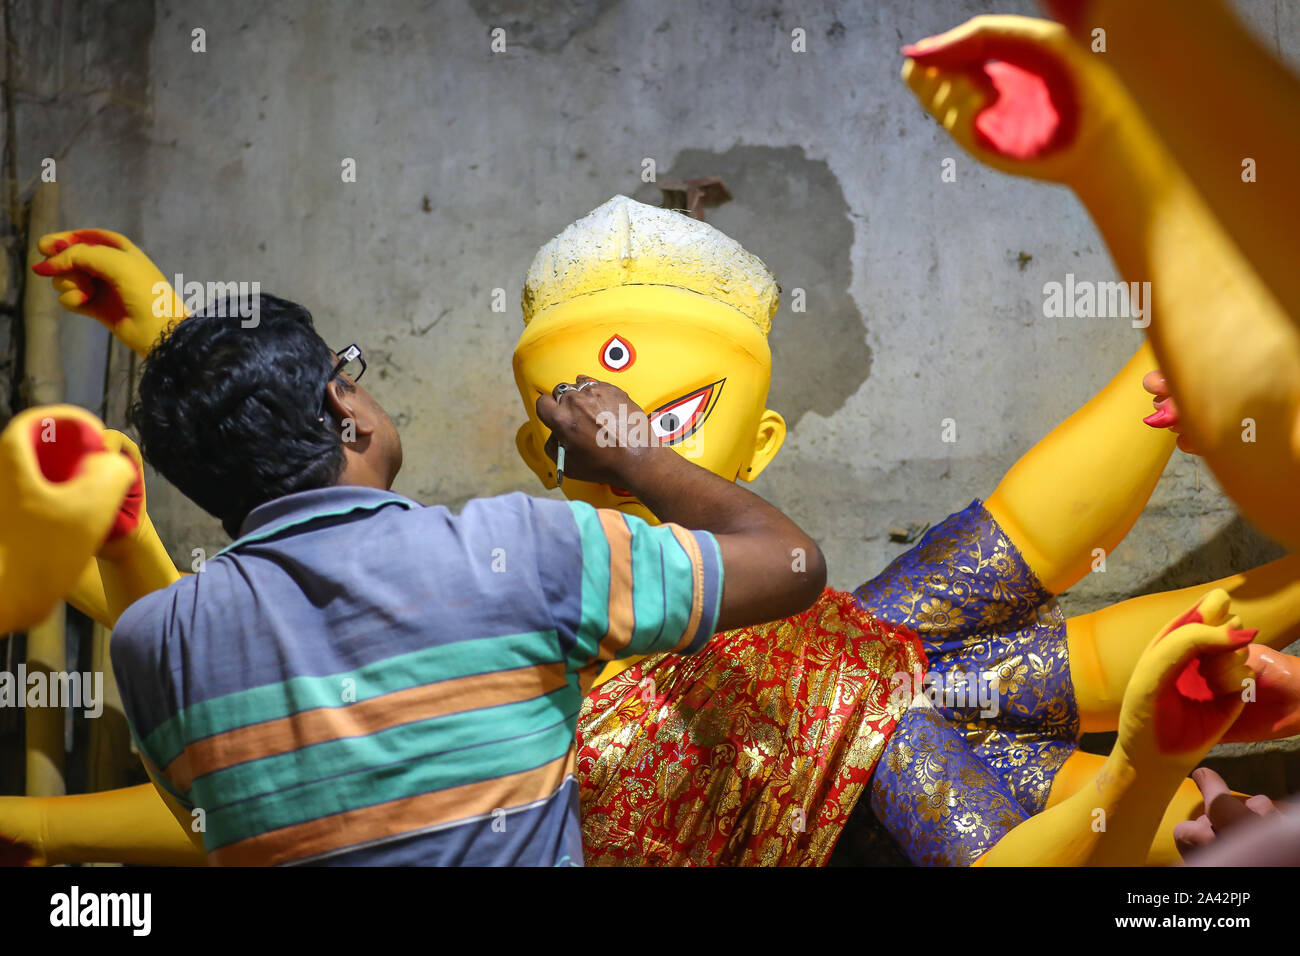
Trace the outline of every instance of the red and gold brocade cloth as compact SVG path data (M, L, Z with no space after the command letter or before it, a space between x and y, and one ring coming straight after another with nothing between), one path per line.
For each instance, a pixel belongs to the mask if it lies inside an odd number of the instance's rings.
M716 635L703 650L692 656L662 654L648 657L591 691L577 719L577 766L587 865L825 865L856 801L861 797L903 708L891 700L891 677L927 668L921 643L912 630L873 619L849 594L827 589L808 611L796 617Z

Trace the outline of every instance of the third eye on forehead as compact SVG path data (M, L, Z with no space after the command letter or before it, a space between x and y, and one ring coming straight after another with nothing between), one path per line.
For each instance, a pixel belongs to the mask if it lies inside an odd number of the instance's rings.
M623 372L632 366L636 358L636 350L629 340L619 334L615 334L605 341L598 352L597 358L602 367L610 372Z

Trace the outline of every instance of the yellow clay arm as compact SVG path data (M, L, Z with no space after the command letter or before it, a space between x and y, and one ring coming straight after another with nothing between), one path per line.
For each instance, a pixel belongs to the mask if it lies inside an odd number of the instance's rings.
M87 562L72 588L65 596L65 601L82 613L108 628L112 628L114 619L110 616L98 565L96 558L92 557Z
M38 242L38 248L47 258L33 267L36 274L50 278L63 308L97 319L120 341L143 358L168 329L188 315L183 302L149 258L124 235L101 229L82 229L43 235Z
M1228 62L1250 56L1250 39L1229 23L1219 3L1106 2L1095 10L1086 7L1082 22L1116 16L1105 54L1089 52L1071 41L1062 26L1022 17L981 17L912 48L902 73L922 103L970 154L1002 171L1070 185L1089 210L1126 281L1150 283L1148 335L1178 405L1186 437L1248 517L1294 547L1300 542L1300 376L1300 325L1278 272L1296 284L1292 213L1300 186L1279 172L1296 153L1296 126L1279 119L1294 102L1293 80L1267 68L1237 70L1226 87L1214 57L1189 58L1176 71L1163 69L1161 57L1185 57L1175 32L1203 50L1218 42L1217 26L1223 26ZM1121 69L1129 86L1162 88L1160 111L1172 142L1178 124L1207 122L1202 101L1188 95L1180 77L1190 68L1197 71L1196 88L1216 103L1239 82L1260 87L1258 98L1231 99L1224 129L1238 129L1230 138L1182 127L1190 145L1176 149L1180 160L1216 164L1193 176L1220 215L1237 217L1241 225L1226 229L1150 127L1137 103L1107 63ZM1034 151L1014 136L981 137L979 121L990 104L988 70L1038 78L1054 91L1051 111L1030 95L1016 109L1009 86L998 104L1004 122L982 130L1053 129L1059 134ZM1240 156L1227 168L1224 150L1270 156L1272 194L1240 180ZM1168 21L1157 43L1147 35L1138 50L1123 19L1140 13ZM1233 241L1258 226L1250 246Z
M133 478L131 466L119 455L106 450L103 426L94 416L72 405L34 407L16 415L0 436L0 632L21 630L42 621L84 573L88 560L106 537Z
M104 545L97 557L108 619L106 626L113 626L122 612L142 596L173 584L180 576L155 530L147 513L144 486L141 478L135 524L128 533ZM137 445L121 432L107 430L104 437L110 448L120 451L133 461L139 474L143 475L143 464Z
M1126 275L1151 281L1154 317L1147 332L1177 403L1185 433L1248 518L1293 546L1300 546L1300 496L1294 494L1300 475L1300 329L1292 323L1245 256L1229 238L1179 170L1152 158L1164 155L1148 129L1132 125L1098 161L1097 175L1074 184Z
M190 815L177 805L180 813L174 812L151 783L133 787L90 794L41 798L23 797L0 797L0 835L32 849L32 864L45 865L88 862L180 866L206 865L207 859L200 842L196 843L189 829Z
M1141 421L1151 410L1150 396L1141 388L1142 377L1156 365L1150 346L1143 346L1102 391L1044 438L1011 467L985 505L1051 593L1063 593L1089 572L1100 548L1107 555L1120 543L1142 512L1174 448L1175 435L1149 427Z
M1280 650L1300 638L1300 557L1289 555L1272 563L1213 582L1172 591L1140 596L1066 621L1072 684L1075 690L1083 732L1114 731L1124 691L1144 648L1137 636L1147 634L1210 589L1221 588L1231 596L1235 611L1259 630L1258 643Z
M1217 589L1204 597L1192 610L1173 620L1152 640L1136 665L1122 704L1116 745L1096 776L1072 795L1014 828L977 862L984 865L1140 865L1145 861L1154 838L1184 778L1243 712L1242 682L1253 675L1245 648L1255 632L1241 630L1227 593ZM1209 694L1185 694L1186 673L1195 661Z
M1223 0L1096 0L1088 3L1068 2L1067 17L1083 45L1091 45L1093 29L1106 29L1106 53L1098 55L1122 81L1161 141L1289 316L1292 324L1300 327L1300 270L1296 269L1295 211L1300 209L1300 180L1293 174L1300 151L1300 126L1295 121L1296 104L1300 101L1300 80L1246 29ZM1254 181L1246 173L1246 160L1254 160ZM1200 321L1220 320L1205 310Z
M1091 782L1062 802L1025 821L1010 832L974 864L980 866L1026 866L1141 865L1170 800L1174 796L1185 775L1180 770L1157 773L1136 766L1120 747L1115 748Z

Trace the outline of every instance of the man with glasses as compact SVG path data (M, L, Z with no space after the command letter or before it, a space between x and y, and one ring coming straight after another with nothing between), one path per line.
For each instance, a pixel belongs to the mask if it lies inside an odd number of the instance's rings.
M261 294L255 328L217 312L181 320L147 355L132 416L146 461L220 522L235 542L196 573L138 600L121 615L111 652L132 729L151 776L187 832L199 834L210 862L224 864L580 864L582 851L573 769L575 721L585 693L602 666L616 656L699 649L715 631L798 613L815 601L826 579L820 550L792 521L757 497L657 444L605 446L597 437L602 416L645 416L619 388L582 376L537 399L537 413L551 428L569 476L624 486L677 523L655 526L618 512L519 494L470 501L457 516L442 506L424 507L390 490L402 462L402 444L390 417L359 382L366 366L358 346L329 351L301 305ZM797 548L809 556L796 572L789 555Z

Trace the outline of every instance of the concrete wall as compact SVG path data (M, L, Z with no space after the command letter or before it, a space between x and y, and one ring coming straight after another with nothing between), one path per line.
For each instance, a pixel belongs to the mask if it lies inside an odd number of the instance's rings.
M1015 459L1108 380L1141 341L1124 319L1043 319L1042 285L1067 274L1104 281L1115 276L1101 239L1069 191L993 173L966 158L919 108L898 78L899 46L985 12L1037 13L1029 0L781 3L605 0L483 0L108 2L24 3L33 94L22 107L24 169L60 149L66 222L130 232L165 271L200 280L243 280L308 304L331 343L360 342L371 361L367 382L401 427L408 452L398 491L456 508L472 496L541 489L514 453L513 434L523 415L509 369L522 275L538 244L616 192L658 202L658 190L640 182L643 159L654 158L661 179L722 174L736 197L708 218L768 261L786 289L805 288L809 311L776 318L772 403L793 426L785 449L755 486L822 540L835 586L854 587L907 547L889 540L891 526L933 522L990 491ZM1241 521L1197 460L1177 454L1139 525L1107 565L1065 598L1067 613L1091 609L1135 593L1198 583L1274 557L1278 550ZM156 479L150 511L178 560L225 543L217 524ZM1242 15L1279 52L1300 66L1300 6L1241 0ZM105 332L88 322L67 323L71 380L102 367ZM940 183L939 163L957 158L957 183ZM790 30L807 30L808 53L791 53ZM490 52L491 28L506 29L507 53ZM958 422L958 442L940 441L943 418ZM358 182L341 182L343 158L357 160ZM508 312L493 312L492 291L505 289ZM205 30L206 53L191 52L193 30Z
M1042 318L1041 286L1068 273L1104 281L1115 275L1099 236L1070 192L993 173L968 160L920 110L898 78L899 45L989 11L1035 13L1030 2L807 3L523 2L224 2L158 3L153 15L151 123L140 166L79 169L78 175L111 176L140 209L127 222L169 275L250 282L310 305L327 340L362 343L372 360L368 383L401 426L409 454L397 489L423 501L458 506L471 496L540 489L514 453L512 436L523 416L509 370L522 274L538 244L615 192L659 201L639 176L645 157L656 160L660 179L722 174L736 197L709 218L767 260L786 289L805 288L809 311L793 315L784 304L772 337L776 365L771 402L793 425L787 446L756 487L819 536L830 559L832 584L851 588L905 548L887 537L890 526L931 523L992 489L1014 459L1106 382L1141 341L1124 320ZM1066 597L1067 611L1087 610L1134 593L1204 581L1276 555L1276 549L1240 521L1199 462L1178 454L1138 527L1107 565ZM150 491L154 518L179 558L222 542L217 525L157 481ZM1300 9L1277 2L1240 4L1252 25L1293 62L1300 56ZM940 183L939 162L957 157L958 182ZM790 52L790 30L807 30L808 53ZM490 52L490 29L506 30L507 53ZM341 182L343 158L357 160L358 182ZM957 420L958 442L940 441L941 421ZM492 312L492 289L506 289L507 314ZM207 53L190 52L195 28L206 30ZM78 223L96 220L89 206L67 211Z
M140 235L145 162L154 132L150 70L155 11L151 0L69 0L55 4L9 0L11 13L14 125L20 196L26 201L41 186L42 162L52 158L66 225L104 225L130 235ZM60 328L67 400L103 415L115 410L103 408L110 336L94 322L69 319ZM114 351L116 388L124 395L129 352L117 345Z

